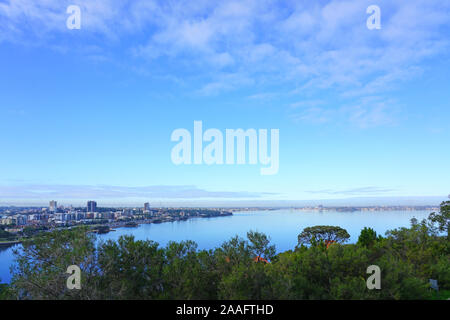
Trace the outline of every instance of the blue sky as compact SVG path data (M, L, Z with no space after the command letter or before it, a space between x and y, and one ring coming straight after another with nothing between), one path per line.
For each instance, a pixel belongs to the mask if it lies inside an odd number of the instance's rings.
M335 199L359 197L445 197L450 191L450 98L450 3L435 0L387 1L378 0L364 1L114 1L0 0L0 151L0 203L44 203L52 199L75 204L93 198L105 203L122 203L194 201L228 201ZM259 165L173 165L170 155L175 143L170 141L171 132L179 127L193 131L194 120L201 120L205 129L280 129L280 161L278 175L260 176ZM68 30L66 8L72 3L81 7L81 29ZM381 30L368 30L366 7L377 4L381 10Z

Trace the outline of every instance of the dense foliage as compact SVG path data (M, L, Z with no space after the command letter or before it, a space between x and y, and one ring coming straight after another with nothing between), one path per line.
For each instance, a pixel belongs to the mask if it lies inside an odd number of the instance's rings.
M3 226L0 226L0 241L3 240L8 240L15 239L15 235L9 232L7 232Z
M298 236L298 245L300 246L305 244L309 244L314 246L321 242L330 243L335 243L333 242L341 243L346 242L350 237L347 231L337 226L314 226L305 228Z
M0 297L15 299L427 299L432 297L428 279L437 279L441 290L450 290L450 242L444 232L448 232L450 202L441 204L441 211L420 222L413 220L411 226L390 231L382 238L369 228L363 229L356 244L343 244L348 238L348 233L339 227L321 226L306 228L299 234L299 245L293 250L277 254L266 235L252 231L247 234L247 239L235 237L213 250L199 250L194 242L169 243L165 248L152 241L137 241L131 236L123 236L117 241L109 241L96 245L94 235L83 228L45 233L31 242L25 242L22 249L16 253L16 260L11 285L0 288ZM66 286L67 277L66 270L69 265L79 265L82 271L81 290L69 290ZM378 265L381 270L381 290L369 290L366 285L367 269L371 265ZM326 245L331 240L334 244Z

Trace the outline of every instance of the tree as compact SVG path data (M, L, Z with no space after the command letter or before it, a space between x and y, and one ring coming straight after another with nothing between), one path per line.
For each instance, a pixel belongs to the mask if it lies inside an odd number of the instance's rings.
M215 267L212 253L208 251L197 251L197 244L192 241L183 241L179 243L175 242L169 242L165 249L165 264L163 270L163 281L164 293L163 298L168 299L192 299L196 300L203 299L216 299L217 288L218 280L214 274Z
M258 232L254 231L250 231L247 233L247 237L250 243L249 248L255 257L260 257L265 259L270 260L274 257L276 250L274 245L269 245L270 241L269 237L263 233Z
M217 260L223 263L219 265L229 271L231 266L239 264L243 264L248 265L251 261L252 255L247 241L243 239L238 236L236 236L231 239L223 243L220 247L215 250L215 255Z
M431 222L436 223L437 223L439 231L448 233L447 234L447 240L450 240L450 201L446 201L441 203L440 208L440 212L438 213L434 213L436 212L431 213L428 218Z
M109 240L99 246L98 259L99 269L103 271L100 283L102 298L109 299L155 299L160 298L162 291L162 270L164 262L164 251L158 247L158 243L149 240L143 241L140 240L136 241L133 236L122 236L116 241Z
M12 298L11 294L11 290L8 284L4 283L1 283L1 278L0 281L0 301L3 300L11 299Z
M230 300L245 299L258 300L267 298L267 293L271 284L269 276L266 274L265 269L271 264L257 263L253 263L253 262L247 266L242 264L233 266L231 273L222 276L218 289L219 290L218 295L219 299L226 299Z
M362 229L360 234L358 238L357 244L361 246L368 247L372 246L375 242L381 239L381 236L377 236L377 235L376 231L371 228L365 227L366 228Z
M58 299L95 299L97 295L97 282L98 270L96 260L96 249L93 234L89 233L87 227L80 227L73 229L43 233L32 240L22 242L22 248L14 250L15 264L12 269L12 279L11 286L14 290L15 297L21 299ZM80 266L82 276L81 280L82 290L68 290L66 283L68 277L67 268L72 265Z
M305 228L298 236L298 248L302 245L309 244L314 246L321 242L329 243L333 242L342 243L348 240L350 236L346 230L340 227L336 226L314 226Z
M4 228L0 228L0 239L5 239L7 240L15 238L16 236L13 234L4 230L2 229Z

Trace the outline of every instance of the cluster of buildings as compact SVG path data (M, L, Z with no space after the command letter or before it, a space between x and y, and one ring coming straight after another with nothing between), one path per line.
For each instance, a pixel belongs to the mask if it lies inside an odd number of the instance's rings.
M26 208L8 207L0 208L0 225L7 226L6 231L16 233L22 231L26 227L30 226L39 227L36 229L51 229L57 227L67 227L79 224L91 224L108 225L109 227L134 226L141 223L155 223L170 222L189 219L195 217L214 217L232 215L231 211L226 211L222 209L214 208L209 209L203 208L151 208L149 203L144 203L144 206L139 208L109 208L97 207L97 202L93 201L88 201L86 207L80 208L75 208L71 206L58 206L57 201L51 200L48 207L42 208L30 207Z
M17 209L11 208L0 213L0 225L4 225L22 227L32 225L48 225L46 224L61 225L91 222L98 219L106 220L110 221L115 220L127 219L144 216L150 216L154 214L151 209L149 203L144 203L144 208L122 209L118 209L112 208L108 209L102 208L97 208L97 201L88 201L85 208L74 208L71 206L66 207L57 205L57 201L51 200L48 207L40 208L21 208Z

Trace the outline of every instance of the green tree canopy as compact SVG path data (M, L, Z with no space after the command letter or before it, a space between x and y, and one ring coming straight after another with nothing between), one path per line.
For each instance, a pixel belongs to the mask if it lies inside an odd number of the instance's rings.
M258 232L254 231L250 231L247 233L247 237L250 243L249 248L253 254L253 255L257 257L261 257L268 260L272 259L275 254L276 250L274 245L270 245L270 238L263 233Z
M446 201L441 203L440 208L440 212L438 213L434 213L436 212L431 213L428 218L431 222L436 223L437 223L439 231L448 233L447 234L447 239L450 240L450 201Z
M369 227L364 227L366 228L362 229L360 234L358 238L357 244L361 246L368 247L372 245L377 241L381 239L381 236L377 236L377 235L376 231Z
M88 229L84 227L45 233L41 234L32 240L27 240L22 243L22 248L18 248L14 250L15 258L15 264L13 268L12 286L16 289L16 297L20 299L89 299L95 296L94 292L99 288L96 282L97 266L97 258L95 252L94 234L88 232ZM80 267L82 275L81 279L83 284L82 290L68 290L66 286L67 274L67 268L72 265L76 265Z
M331 242L329 241L335 242L342 243L348 240L350 236L346 230L340 227L336 226L314 226L312 227L308 227L304 229L298 236L298 246L306 244L315 245L321 242Z

